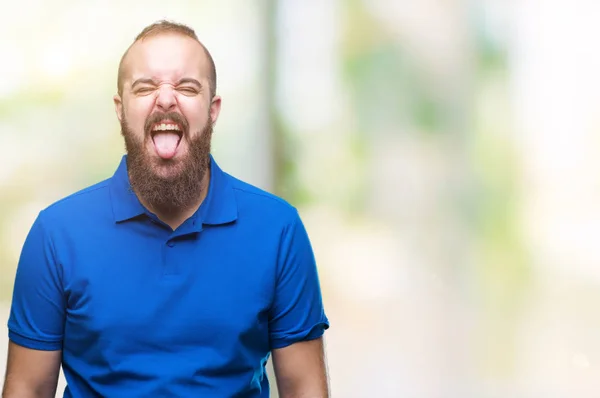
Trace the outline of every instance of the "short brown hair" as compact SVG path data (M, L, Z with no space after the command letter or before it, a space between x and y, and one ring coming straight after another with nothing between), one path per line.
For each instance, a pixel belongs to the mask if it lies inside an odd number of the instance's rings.
M137 42L146 38L163 34L173 33L178 34L192 38L200 44L209 62L209 80L211 97L215 97L217 83L215 63L208 49L201 43L193 29L186 25L166 20L160 20L144 28L136 37L134 41L129 47L123 55L119 63L117 84L118 94L122 96L123 85L124 61L131 47Z

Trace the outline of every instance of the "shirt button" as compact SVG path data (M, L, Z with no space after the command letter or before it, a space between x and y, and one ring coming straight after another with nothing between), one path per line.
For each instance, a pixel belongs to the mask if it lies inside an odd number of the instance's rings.
M167 244L169 247L173 247L175 246L175 242L173 241L168 241Z

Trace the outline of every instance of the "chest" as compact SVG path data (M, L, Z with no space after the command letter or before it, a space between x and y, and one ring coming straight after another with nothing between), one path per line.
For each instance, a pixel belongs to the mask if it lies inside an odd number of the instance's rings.
M203 347L220 347L224 350L249 349L262 351L268 349L268 312L273 296L275 279L275 253L265 247L258 250L249 250L233 235L226 245L216 243L216 237L204 232L175 238L163 235L145 236L126 234L120 239L110 239L111 245L99 243L107 240L98 238L93 246L76 248L70 253L65 288L67 299L67 318L65 328L65 344L75 347L95 347L97 352L117 352L123 355L139 352L165 351L184 352Z

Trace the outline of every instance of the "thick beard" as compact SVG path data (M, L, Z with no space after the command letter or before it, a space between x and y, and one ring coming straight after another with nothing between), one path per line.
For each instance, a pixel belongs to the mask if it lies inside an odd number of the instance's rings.
M210 118L202 132L191 139L189 132L184 130L184 138L188 139L188 152L184 158L176 160L158 160L148 154L145 140L151 139L149 130L144 132L144 137L141 141L130 129L123 114L121 120L121 132L125 141L125 148L127 152L127 163L129 178L131 186L140 199L150 207L152 211L167 215L175 214L190 208L198 203L202 194L204 177L210 167L210 156L213 127ZM171 169L168 177L158 175L155 170L158 166Z

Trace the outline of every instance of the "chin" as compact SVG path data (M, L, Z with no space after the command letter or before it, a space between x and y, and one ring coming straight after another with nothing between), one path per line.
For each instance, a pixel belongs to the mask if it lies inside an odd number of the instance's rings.
M179 176L183 171L183 161L178 157L173 158L168 160L165 160L157 156L153 158L152 163L150 167L153 173L158 177L165 179L171 179Z

